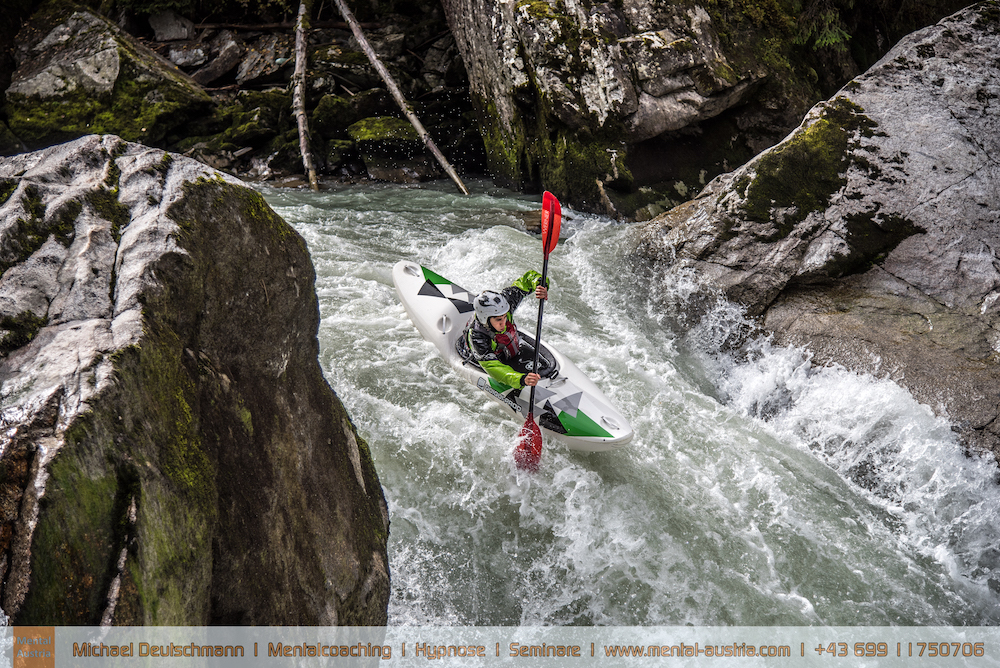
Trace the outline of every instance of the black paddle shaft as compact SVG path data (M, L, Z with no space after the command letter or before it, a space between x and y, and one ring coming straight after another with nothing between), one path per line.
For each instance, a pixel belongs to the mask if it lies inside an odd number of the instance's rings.
M531 372L537 373L537 368L541 344L540 336L542 327L542 323L545 299L540 300L536 327L535 340L535 344ZM549 257L549 252L544 252L543 269L539 285L546 285L547 270ZM535 384L531 388L529 400L529 416L533 417L533 412L535 396ZM550 238L545 238L543 249L549 247ZM553 227L550 220L550 224L547 231L549 237L551 237Z

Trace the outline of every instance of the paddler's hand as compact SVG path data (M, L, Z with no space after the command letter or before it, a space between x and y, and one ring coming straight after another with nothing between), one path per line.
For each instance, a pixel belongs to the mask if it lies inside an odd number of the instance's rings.
M524 385L528 387L537 385L540 380L540 375L533 373L529 373L524 376L523 381Z
M541 285L537 285L535 292L536 299L547 299L547 288Z

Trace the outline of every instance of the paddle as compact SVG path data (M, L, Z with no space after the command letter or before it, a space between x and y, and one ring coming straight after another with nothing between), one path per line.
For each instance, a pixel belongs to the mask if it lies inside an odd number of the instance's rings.
M542 447L542 439L540 429L533 417L536 386L531 386L529 408L526 420L518 434L518 441L514 453L515 463L519 469L534 472L538 470ZM558 243L561 221L561 207L556 197L546 190L543 196L541 222L544 258L540 285L546 285L547 270L549 255ZM532 370L537 369L539 353L541 345L541 330L545 300L540 300L537 320Z

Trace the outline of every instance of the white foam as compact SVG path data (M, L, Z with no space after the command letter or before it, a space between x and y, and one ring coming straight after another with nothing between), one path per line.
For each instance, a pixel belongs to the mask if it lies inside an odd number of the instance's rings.
M530 477L514 470L511 455L518 423L504 409L473 394L410 325L396 299L387 269L403 256L425 264L471 291L501 287L528 269L541 269L541 244L510 221L538 203L492 194L465 199L431 189L374 188L333 193L268 196L306 238L319 274L321 357L324 369L373 453L391 510L390 557L393 586L389 622L396 625L651 624L968 624L1000 622L989 579L997 564L995 466L962 458L946 426L893 385L837 370L813 370L803 352L762 345L740 353L726 352L746 340L751 326L732 304L700 298L696 276L674 275L652 295L620 265L627 229L593 216L566 216L565 237L550 258L551 289L543 336L586 371L632 422L637 437L621 452L584 455L547 442L540 472ZM520 327L534 330L535 306L527 302L516 314Z

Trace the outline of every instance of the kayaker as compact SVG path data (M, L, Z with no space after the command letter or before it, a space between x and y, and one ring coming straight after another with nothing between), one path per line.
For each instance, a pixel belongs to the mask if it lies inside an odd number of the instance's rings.
M547 299L547 288L540 284L542 275L533 270L527 272L510 286L498 291L486 290L476 297L473 303L475 314L456 343L456 349L463 359L476 363L494 379L507 386L517 388L536 385L540 379L540 375L526 368L530 363L533 350L527 345L523 354L517 330L511 315L526 296L534 291L536 299Z

